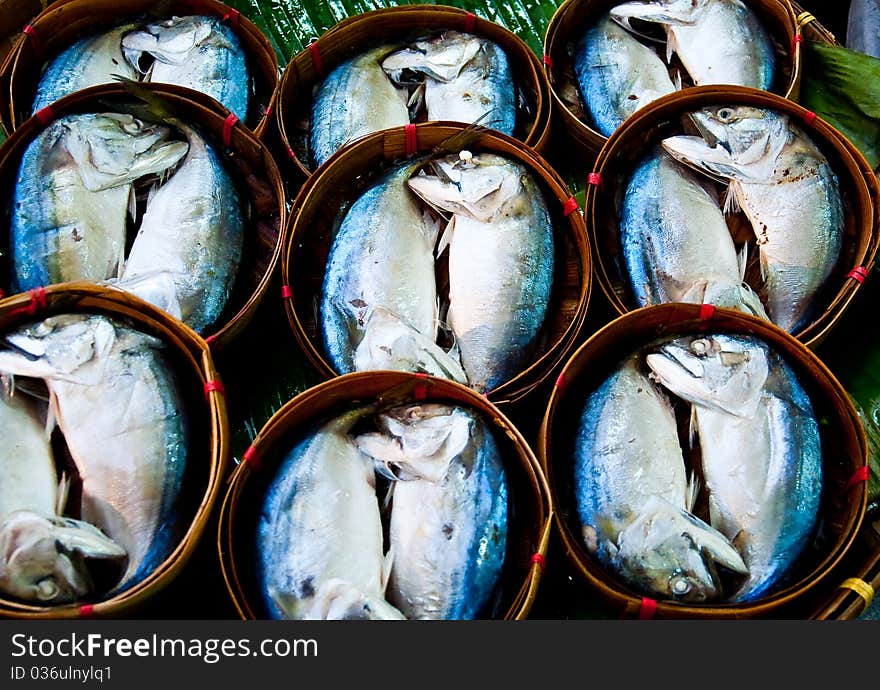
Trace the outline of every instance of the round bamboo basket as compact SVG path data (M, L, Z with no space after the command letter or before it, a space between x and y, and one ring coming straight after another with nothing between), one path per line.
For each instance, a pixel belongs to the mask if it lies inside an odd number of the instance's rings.
M247 200L243 249L239 271L225 309L215 324L202 334L213 349L218 352L246 328L271 284L280 254L282 230L286 219L286 199L280 173L268 149L246 128L229 124L227 117L212 107L210 98L188 89L166 85L144 85L144 90L157 97L168 111L182 121L197 125L204 136L224 153L223 159L237 186L240 198ZM118 110L146 120L156 120L143 100L129 94L121 84L92 87L59 100L51 107L53 120L70 114ZM0 189L6 190L9 199L17 178L20 162L27 145L49 124L35 116L21 125L0 150ZM11 270L9 252L4 251L0 257L0 287L9 291ZM0 246L9 247L10 218L8 209L0 224Z
M246 457L259 461L243 460L235 469L222 505L219 522L218 545L223 575L235 607L243 620L267 617L259 601L253 566L254 535L265 491L287 451L310 430L344 410L373 401L394 405L420 401L463 406L483 416L490 424L501 449L509 487L509 519L508 548L501 580L500 600L493 617L509 619L526 619L537 594L547 552L553 512L548 486L535 457L521 434L501 412L484 398L462 385L436 378L400 372L364 372L347 375L321 384L295 397L276 412L254 439Z
M276 122L283 150L277 157L289 160L293 170L306 179L314 170L309 159L306 137L313 90L335 66L382 40L397 39L404 41L432 32L448 29L472 33L495 42L506 52L515 78L527 104L527 112L519 112L514 136L542 153L549 141L551 108L550 90L537 56L518 36L501 26L460 9L442 5L411 5L376 10L356 15L338 23L305 49L293 57L284 70L279 84Z
M555 521L571 566L608 610L626 617L654 615L661 618L784 618L823 583L852 546L866 513L867 487L864 481L853 481L867 466L867 439L847 394L833 375L813 353L780 329L760 319L721 308L707 314L699 305L669 304L639 309L619 318L598 331L572 356L559 378L548 405L539 436L538 455L550 483L555 510ZM751 335L759 338L788 361L811 398L819 424L823 455L823 492L816 538L795 566L791 583L755 602L691 604L647 599L621 582L588 553L582 542L572 486L572 461L577 424L590 392L596 390L625 356L660 338L671 338L701 333L721 333Z
M827 157L838 178L844 202L845 230L840 259L823 292L815 296L820 307L810 324L792 335L809 346L815 346L828 333L858 293L864 279L862 275L851 276L852 269L863 267L867 275L872 267L880 240L880 216L875 208L880 196L880 186L868 163L855 147L830 125L795 103L770 93L742 87L704 86L663 97L636 113L615 132L600 152L594 171L600 184L588 184L585 215L596 255L596 274L603 291L616 311L622 314L638 307L628 283L621 253L618 205L634 168L662 138L683 133L682 117L703 107L722 105L746 105L773 110L787 115L804 130ZM750 266L746 278L755 278L758 266Z
M247 117L244 124L260 137L271 114L270 106L278 83L279 67L275 51L256 25L236 10L215 0L170 0L158 4L152 0L129 0L123 4L116 0L56 0L30 21L27 32L20 35L7 61L0 70L0 86L7 85L0 92L0 123L8 136L28 119L42 71L46 62L80 38L130 20L141 18L150 19L199 14L219 17L235 31L245 52L253 83ZM225 116L228 111L213 98L207 97L205 102Z
M20 36L23 25L38 14L45 8L46 0L0 0L0 95L1 101L6 101L9 88L8 79L7 79L12 59L10 55ZM11 118L11 114L4 112L0 112L0 124ZM6 111L7 105L2 102L0 109Z
M595 156L608 139L592 127L577 85L571 54L583 30L621 2L618 0L566 0L557 9L547 28L544 47L544 68L549 81L555 110L568 136L586 156ZM761 19L777 50L777 77L771 89L787 98L796 93L799 86L801 58L795 17L788 0L745 0L747 4Z
M92 313L104 315L159 339L167 346L165 351L178 375L184 399L180 402L187 411L191 437L185 481L188 528L171 554L145 579L130 589L110 598L84 601L75 604L51 607L29 605L0 597L0 617L21 619L124 618L138 615L184 569L203 536L220 493L229 458L228 445L229 433L225 400L221 391L205 384L220 381L208 346L196 333L162 311L119 290L83 283L68 283L45 288L42 292L18 294L0 301L0 329L5 333L32 322L63 313Z
M321 293L326 264L340 211L360 195L379 170L407 156L407 126L374 133L339 151L306 182L295 200L285 232L281 271L287 315L297 340L320 376L328 378L338 375L325 355L315 309L315 300ZM544 334L530 365L510 380L486 393L496 405L520 401L538 386L569 354L582 330L589 300L591 283L591 254L581 213L572 207L574 202L563 180L537 153L517 140L489 130L481 130L466 147L473 152L492 152L518 162L530 171L543 190L555 229L556 251L554 285L543 329ZM462 126L454 123L425 123L414 126L417 145L410 153L428 154L449 139L464 132Z
M833 33L822 24L818 20L813 14L807 11L801 6L797 2L791 1L790 4L795 15L799 32L804 40L816 41L826 43L833 45L841 45Z

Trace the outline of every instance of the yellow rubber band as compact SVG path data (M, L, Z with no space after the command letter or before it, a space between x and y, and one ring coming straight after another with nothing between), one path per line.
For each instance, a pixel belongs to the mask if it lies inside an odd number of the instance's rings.
M815 16L810 13L805 11L798 15L797 20L797 25L799 28L804 26L812 22L816 19Z
M865 608L869 607L875 595L875 590L870 584L859 578L847 578L840 586L840 588L850 589L860 596L865 602Z

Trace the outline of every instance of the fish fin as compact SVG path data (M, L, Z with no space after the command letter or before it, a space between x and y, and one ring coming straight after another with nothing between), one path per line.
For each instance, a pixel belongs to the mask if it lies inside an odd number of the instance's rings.
M744 242L741 250L737 254L739 277L740 281L745 281L745 276L748 258L748 242Z
M426 86L424 82L423 82L414 89L407 102L407 108L409 109L411 118L415 119L415 117L422 108L424 102Z
M754 291L751 286L744 282L740 287L741 305L741 309L746 312L763 319L770 321L769 317L759 297Z
M738 199L736 186L734 182L731 182L727 187L724 200L723 208L723 212L728 215L736 213L741 210L741 207Z
M45 425L45 429L46 439L50 438L59 420L60 410L58 404L57 397L54 393L50 393L50 395L47 410L47 415Z
M694 471L689 478L687 483L686 508L687 512L692 512L697 500L700 489L700 480Z
M675 71L675 79L672 81L676 91L680 91L683 87L683 83L681 70L677 69Z
M765 252L761 252L759 248L759 257L760 273L762 281L766 281L769 274L769 261Z
M393 566L394 558L394 546L391 546L385 556L383 560L380 585L380 590L383 595L385 595Z
M671 62L673 55L677 53L678 51L677 41L676 40L674 34L671 30L667 30L666 51L666 61L668 65Z
M440 238L436 249L435 257L438 259L451 244L453 232L454 232L455 220L456 216L453 214L445 228L443 233Z
M176 119L176 113L174 108L169 101L146 88L136 81L120 75L113 75L114 79L119 82L128 93L145 104L150 113L155 117L164 122L172 121Z
M722 582L719 576L715 561L709 549L702 547L700 551L702 559L710 578L718 593L722 594Z
M689 421L689 444L691 448L693 448L698 432L697 410L696 405L691 405Z
M487 128L480 123L488 118L495 109L490 109L484 113L472 123L455 134L452 135L435 146L429 159L437 158L456 153L469 148L473 144L487 131Z
M71 478L65 473L63 472L58 484L56 496L55 511L57 515L63 515L68 500L71 483Z

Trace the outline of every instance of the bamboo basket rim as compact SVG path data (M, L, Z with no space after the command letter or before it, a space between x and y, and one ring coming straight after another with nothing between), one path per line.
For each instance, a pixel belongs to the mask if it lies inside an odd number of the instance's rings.
M30 605L0 597L0 617L26 619L71 619L93 617L117 618L143 605L149 598L162 591L187 564L204 536L219 497L229 462L229 430L225 396L216 390L205 396L208 408L206 428L210 428L209 456L207 466L207 480L204 491L187 529L172 552L142 581L121 593L93 603L77 603L51 607ZM203 386L209 381L221 381L208 345L195 331L156 307L119 289L82 282L68 282L42 288L45 305L31 313L28 307L37 305L34 293L20 293L0 300L0 318L11 320L4 331L31 320L62 313L98 313L133 322L153 333L162 332L162 340L186 358L193 374ZM19 315L13 314L16 309L25 310Z
M283 178L271 153L265 144L248 128L234 124L229 131L230 150L237 154L248 149L259 153L262 173L272 189L278 214L277 226L278 232L264 271L248 296L235 313L228 316L222 323L218 321L207 329L204 337L215 352L222 350L250 323L274 280L282 250L283 230L287 222L287 196L283 183ZM182 87L160 84L145 84L145 90L188 110L188 114L199 113L199 127L213 136L225 131L228 117L206 105L208 101L216 102L208 96ZM100 103L103 98L137 101L121 84L104 84L77 91L57 101L51 106L53 121L69 114L104 111L108 108ZM24 122L0 148L0 167L15 165L20 159L26 145L52 123L44 124L36 114ZM229 164L224 164L233 179L242 182L242 175ZM245 242L251 234L256 242L256 223L245 228ZM238 275L242 274L245 266L239 266Z
M539 387L568 355L583 329L590 301L595 265L591 243L587 235L584 215L578 210L566 217L570 225L565 233L573 232L583 243L583 254L579 247L581 275L577 311L563 334L539 356L512 378L485 393L495 404L507 404L519 402ZM357 157L362 149L372 146L381 141L387 154L388 139L404 141L406 127L398 127L372 133L339 150L306 181L294 199L282 239L284 250L280 261L282 285L287 288L291 287L292 260L298 236L311 230L303 224L299 211L312 201L312 196L333 168ZM553 193L562 204L573 196L568 186L558 173L538 152L512 137L487 129L481 131L480 148L484 147L484 141L491 144L490 151L497 152L496 146L512 148L520 156L519 161L532 171L541 170L549 179L543 178L542 187ZM311 340L293 305L293 294L284 298L284 308L291 328L298 343L323 378L336 377L340 375ZM417 133L427 131L446 132L450 136L467 128L458 123L439 121L415 124ZM424 144L419 143L419 153L424 153ZM536 377L532 375L533 369L543 373ZM417 135L421 143L425 138Z
M557 66L551 57L564 50L557 45L568 37L558 35L559 25L567 15L595 2L595 0L565 0L556 9L545 30L544 41L543 69L549 84L554 107L566 120L568 127L582 128L584 136L592 143L590 145L600 149L609 138L601 134L589 124L576 115L559 95L555 84L554 71ZM799 26L791 0L742 0L747 3L754 2L778 5L788 17L790 34L788 38L788 54L791 64L791 74L788 84L782 97L788 99L795 99L798 95L803 62ZM677 93L685 93L696 87L688 87ZM630 116L629 120L645 107Z
M629 150L626 145L633 132L639 132L645 124L677 117L693 103L692 109L705 106L708 102L744 104L775 110L791 117L810 134L824 142L836 152L848 169L847 174L858 168L860 175L850 175L862 208L866 210L866 218L860 230L863 237L867 225L871 226L865 249L855 263L870 271L875 262L880 242L880 207L876 206L871 190L880 196L880 187L863 155L834 127L797 103L768 92L743 87L711 85L696 87L662 97L631 116L608 140L601 150L592 170L604 183L606 170L619 150ZM586 184L585 215L592 245L596 250L595 270L598 282L605 296L619 316L634 311L615 293L613 277L616 273L598 250L599 233L608 231L599 227L598 210L600 186ZM848 277L843 279L842 286L830 301L825 310L794 335L809 347L817 345L833 327L860 290L863 283L856 278Z
M449 399L454 394L463 396L471 409L475 410L507 436L509 441L519 450L519 462L531 483L534 503L540 522L537 528L536 551L527 571L522 587L513 599L504 618L508 620L522 620L527 618L536 598L548 551L554 516L553 498L548 481L534 452L519 430L500 409L471 389L453 381L420 374L392 371L354 372L322 382L290 399L276 411L252 440L249 450L260 457L262 446L272 447L285 437L295 434L296 430L287 427L286 421L291 413L301 408L308 408L311 401L324 395L327 391L344 390L347 386L375 380L376 384L392 381L384 390L388 393L408 382L418 382L428 387L425 401ZM222 575L229 594L237 613L242 620L256 619L240 580L236 566L233 522L238 501L252 473L262 471L243 458L233 470L228 479L226 491L221 503L217 535L217 545ZM326 409L316 416L327 414Z
M362 24L373 25L388 17L403 17L416 19L420 17L443 24L443 19L448 19L450 24L464 22L467 29L469 17L473 17L474 26L469 32L479 35L487 35L497 42L497 36L502 36L515 47L521 57L525 57L529 63L527 78L536 88L535 114L529 131L522 141L539 151L547 145L552 116L551 89L536 54L517 34L502 25L463 9L443 4L417 4L379 8L345 18L314 39L308 46L293 56L283 70L276 92L278 96L275 111L275 126L290 162L302 178L307 179L316 172L318 168L310 168L296 155L287 132L285 100L300 101L297 97L297 88L290 85L292 81L300 79L297 73L299 64L313 64L313 51L320 50L319 44L335 39L339 33L354 33ZM432 124L446 122L441 120L413 124ZM366 38L364 43L374 42L373 38ZM325 64L323 72L330 71ZM315 84L324 77L318 76Z
M759 338L774 350L779 346L772 340L778 340L810 362L841 405L840 416L849 420L861 453L860 466L867 466L868 446L866 433L843 386L820 358L802 343L772 324L757 317L731 310L715 308L707 321L701 311L701 305L668 303L638 309L618 317L595 332L573 353L560 376L567 390L566 372L578 362L586 359L594 348L622 325L637 323L648 314L670 314L663 322L667 327L666 336L712 331L711 323L720 319L739 324L732 330L729 324L713 330L743 332ZM834 547L834 553L828 554L808 573L770 595L752 602L692 604L656 599L656 618L758 618L770 616L829 579L849 552L859 533L865 518L867 505L867 482L861 482L855 517L846 529L846 535ZM586 580L590 590L610 590L617 601L627 601L626 610L636 609L643 596L609 573L599 577L592 573L585 563L597 563L595 558L588 554L577 537L573 535L560 507L564 502L558 497L554 476L553 450L550 436L560 403L562 386L557 382L552 391L542 420L537 447L537 454L552 492L555 506L554 523L570 562L575 565L582 580ZM785 352L790 365L801 367L800 361L793 362L789 352ZM659 337L652 329L645 340Z
M280 67L277 54L266 36L248 16L236 9L217 0L168 0L171 7L184 9L192 13L201 13L221 18L224 22L230 17L229 27L242 39L242 47L249 60L249 68L252 75L258 71L267 80L265 97L268 110L258 117L247 118L253 122L240 122L241 126L249 129L261 140L272 115L272 103L279 84ZM27 121L27 117L20 121L17 116L14 101L14 89L20 61L24 60L24 48L31 43L28 36L23 30L10 52L0 66L0 126L8 138ZM53 0L41 12L26 22L38 35L43 25L55 23L66 8L83 6L87 7L96 0ZM127 16L140 16L156 5L149 5L146 0L138 0L139 4L145 4L145 10L135 12L126 4L118 5L120 18ZM215 99L204 94L218 112L228 115L229 111ZM268 61L269 70L258 69L264 59ZM144 82L142 86L151 84L173 86L159 82ZM175 13L171 9L169 15Z

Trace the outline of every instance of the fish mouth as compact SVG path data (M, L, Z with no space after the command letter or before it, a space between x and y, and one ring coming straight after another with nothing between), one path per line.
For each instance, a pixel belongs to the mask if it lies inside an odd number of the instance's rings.
M711 129L708 123L707 116L702 113L690 113L688 116L691 121L708 146L712 148L720 147L724 149L728 154L733 155L729 143L719 138Z

